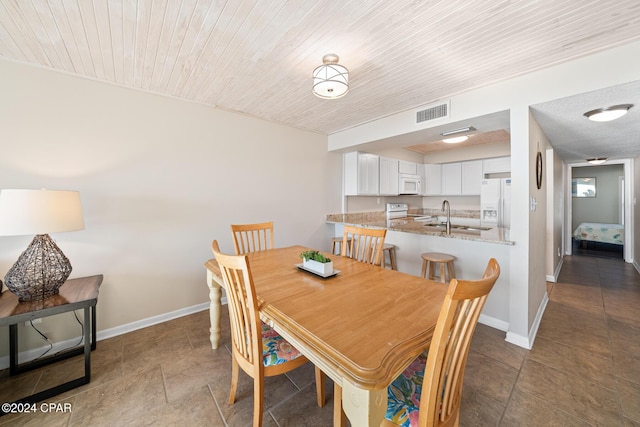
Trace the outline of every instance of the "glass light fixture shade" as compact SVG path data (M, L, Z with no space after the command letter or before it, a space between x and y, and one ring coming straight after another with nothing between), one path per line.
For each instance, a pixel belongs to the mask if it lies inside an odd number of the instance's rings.
M349 88L348 80L349 78L349 73L347 68L338 64L338 56L333 54L328 54L323 57L323 65L316 68L313 72L313 86L312 90L315 96L325 99L335 99L343 96L348 92Z
M442 141L446 143L453 144L463 142L469 139L469 137L465 135L466 136L461 136L443 139Z
M0 235L6 236L21 235L39 235L60 232L75 231L84 229L84 223L80 198L78 191L5 189L0 191Z
M633 105L634 104L623 104L594 110L584 113L584 116L588 118L589 120L599 122L605 122L614 120L624 116Z
M594 165L599 165L605 163L607 160L607 158L594 158L590 159L587 159L587 162Z

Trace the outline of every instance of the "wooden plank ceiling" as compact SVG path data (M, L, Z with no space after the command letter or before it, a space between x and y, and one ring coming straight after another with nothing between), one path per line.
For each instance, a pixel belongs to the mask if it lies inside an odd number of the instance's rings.
M401 111L430 103L464 91L629 42L640 38L640 3L636 0L495 0L491 1L437 0L419 2L402 0L317 0L313 1L273 0L0 0L0 57L124 86L184 99L300 128L328 134ZM338 100L322 100L311 95L311 73L326 53L338 53L341 63L350 70L350 92Z

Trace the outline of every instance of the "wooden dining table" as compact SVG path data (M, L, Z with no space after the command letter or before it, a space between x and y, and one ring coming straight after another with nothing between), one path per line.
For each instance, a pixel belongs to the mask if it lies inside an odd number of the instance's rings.
M447 288L442 283L363 263L341 256L330 256L338 273L327 279L297 268L301 261L299 254L308 249L302 245L247 253L259 303L261 319L270 325L327 375L342 389L342 408L353 426L379 426L385 414L387 403L387 386L423 351L428 348ZM210 260L205 263L211 300L211 341L213 349L218 347L220 338L220 305L221 289L224 285L216 260Z

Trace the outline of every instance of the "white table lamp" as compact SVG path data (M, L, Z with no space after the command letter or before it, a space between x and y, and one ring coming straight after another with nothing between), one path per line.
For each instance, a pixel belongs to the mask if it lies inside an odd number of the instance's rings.
M84 224L79 193L75 191L6 189L0 191L0 236L25 235L36 235L28 247L21 255L5 276L5 284L9 290L18 296L20 301L40 300L57 294L60 288L70 275L72 268L68 259L48 234L60 232L74 231L84 229Z

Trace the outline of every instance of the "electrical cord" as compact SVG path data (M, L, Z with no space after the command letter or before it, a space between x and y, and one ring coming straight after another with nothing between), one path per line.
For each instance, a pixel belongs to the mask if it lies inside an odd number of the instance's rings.
M50 351L52 350L53 346L52 342L51 342L47 336L43 333L34 325L33 320L30 320L30 324L31 326L41 337L44 340L49 344L49 348L44 352L33 360L38 360L44 356Z
M84 324L79 318L76 311L73 311L74 317L75 315L76 320L81 327L81 334L79 342L76 344L60 350L53 354L54 356L68 350L79 346L83 343L84 339ZM46 335L39 330L33 323L33 320L30 320L31 327L40 335L42 339L46 341L49 345L49 348L45 350L42 354L32 360L35 361L40 359L43 357L53 349L53 344Z

